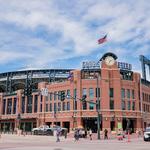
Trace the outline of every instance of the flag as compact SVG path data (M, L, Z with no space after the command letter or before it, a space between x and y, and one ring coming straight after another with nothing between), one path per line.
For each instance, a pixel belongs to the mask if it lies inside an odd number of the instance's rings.
M107 41L107 35L103 36L105 37L99 39L98 42L98 44L101 44Z
M70 72L68 77L66 78L70 81L73 81L73 72Z

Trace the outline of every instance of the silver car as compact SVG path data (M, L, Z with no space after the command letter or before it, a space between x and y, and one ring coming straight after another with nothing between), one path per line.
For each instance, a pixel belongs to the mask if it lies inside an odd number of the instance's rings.
M147 127L144 132L144 141L150 141L150 127Z

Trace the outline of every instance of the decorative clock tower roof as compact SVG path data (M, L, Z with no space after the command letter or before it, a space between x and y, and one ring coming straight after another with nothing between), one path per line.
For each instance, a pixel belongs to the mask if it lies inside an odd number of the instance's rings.
M101 58L100 61L104 60L107 56L111 56L116 60L118 58L114 53L108 52L109 53L105 53Z

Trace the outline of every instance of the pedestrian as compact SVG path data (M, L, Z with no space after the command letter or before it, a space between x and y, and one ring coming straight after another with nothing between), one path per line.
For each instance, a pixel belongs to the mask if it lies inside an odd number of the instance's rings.
M87 129L85 129L85 138L87 138Z
M78 141L79 139L79 130L75 130L74 135L75 141Z
M82 129L77 130L79 131L79 137L82 138L83 136L83 134Z
M106 128L104 131L104 139L108 139L108 130Z
M60 138L58 137L60 137L60 133L61 133L60 129L57 129L56 131L56 135L57 139L56 142L60 142Z
M82 138L85 138L85 131L86 130L82 129Z
M138 139L139 137L139 130L137 128L136 133Z
M90 140L92 140L92 130L90 128L89 133Z
M65 140L67 137L67 129L66 131L65 129L64 134Z

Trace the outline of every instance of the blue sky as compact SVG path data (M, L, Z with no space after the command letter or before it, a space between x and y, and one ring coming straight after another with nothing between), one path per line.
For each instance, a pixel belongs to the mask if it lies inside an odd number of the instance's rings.
M89 60L93 61L97 61L104 53L109 51L115 53L118 57L118 61L121 61L131 63L134 71L142 72L139 59L139 55L144 55L150 59L150 5L148 0L80 0L0 0L0 72L13 71L28 68L81 68L81 62ZM97 44L97 40L106 34L108 34L107 42L100 45Z

